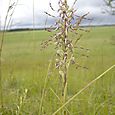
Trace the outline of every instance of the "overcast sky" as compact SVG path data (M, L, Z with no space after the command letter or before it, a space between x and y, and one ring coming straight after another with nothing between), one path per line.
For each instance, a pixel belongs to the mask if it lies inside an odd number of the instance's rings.
M107 13L103 14L102 12L104 11L104 4L103 0L78 0L78 1L75 7L76 7L78 11L76 12L80 15L84 14L88 12L90 12L89 18L90 17L94 19L92 23L93 24L115 24L115 16L112 16ZM12 25L15 27L25 27L32 26L33 20L33 0L19 0L18 4L13 15L12 20ZM34 0L35 22L35 26L38 27L43 27L45 26L46 14L45 16L44 11L47 11L53 14L56 14L50 10L49 6L49 2L51 2L53 7L57 10L58 9L57 2L58 4L58 0ZM9 0L0 0L0 21L2 26L4 25L4 21L6 13L8 8ZM73 5L71 4L75 1L73 0L68 0L69 5ZM46 23L48 24L52 23L52 21L49 16L49 21ZM17 0L11 0L11 3L15 2Z

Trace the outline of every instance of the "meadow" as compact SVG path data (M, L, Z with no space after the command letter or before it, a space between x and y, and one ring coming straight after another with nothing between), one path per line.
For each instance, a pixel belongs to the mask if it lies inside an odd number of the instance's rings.
M60 97L61 85L59 76L54 64L55 59L53 58L55 52L53 46L48 46L48 48L44 49L41 48L41 44L44 40L48 39L51 33L43 30L35 31L28 31L6 32L5 36L2 55L2 78L3 94L3 98L4 108L0 107L0 115L39 115L39 111L41 98L46 76L48 75L48 79L46 85L44 99L43 97L42 114L40 115L52 115L61 105L60 101L57 96ZM68 84L68 99L71 97L91 81L111 66L115 64L115 26L110 27L90 27L90 32L83 33L83 37L80 40L78 44L78 48L76 48L76 53L77 61L82 67L77 68L72 64L69 71ZM90 87L78 96L71 102L65 107L69 111L68 115L115 115L115 68L114 68L97 81ZM47 73L49 64L52 60L49 73L48 71ZM73 39L77 36L71 36ZM60 111L57 115L61 115ZM90 50L86 50L87 47ZM0 37L1 39L1 32Z

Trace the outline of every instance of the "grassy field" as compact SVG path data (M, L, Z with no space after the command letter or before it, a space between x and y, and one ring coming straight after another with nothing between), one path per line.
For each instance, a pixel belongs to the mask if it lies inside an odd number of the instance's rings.
M53 59L53 63L55 61L52 57L55 52L52 45L47 48L41 51L41 42L47 39L47 38L52 34L44 31L20 31L18 32L7 32L5 35L5 39L3 48L2 63L2 76L3 96L4 108L0 107L0 115L39 115L39 108L46 75L47 75L47 71L50 60ZM71 66L69 71L68 86L68 99L76 93L87 84L111 66L115 64L115 27L92 27L90 33L85 33L79 42L77 47L81 46L90 50L88 51L84 50L80 49L81 48L76 49L76 54L77 60L79 64L88 68L89 69L78 68L77 70L74 65ZM77 97L70 103L66 106L71 115L115 115L115 68L109 72L105 75L98 81ZM56 70L52 63L50 70L50 75L47 82L45 91L45 95L43 100L42 113L41 115L50 115L58 109L62 105L58 99L55 95L54 92L60 97L60 93L61 89L60 87L61 83ZM83 56L83 54L88 55L88 57ZM60 111L57 115L61 115ZM70 36L74 38L77 36ZM1 33L0 36L1 39ZM1 105L1 99L0 102Z

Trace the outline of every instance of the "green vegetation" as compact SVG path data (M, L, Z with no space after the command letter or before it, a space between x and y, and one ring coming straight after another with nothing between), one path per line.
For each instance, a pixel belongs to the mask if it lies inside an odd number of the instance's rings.
M38 115L39 111L39 107L42 93L42 91L47 73L47 69L50 61L54 53L52 46L47 49L41 49L41 43L49 37L52 34L45 31L21 31L19 32L7 32L5 35L5 39L3 48L2 61L2 79L3 93L4 109L0 107L0 114L7 115L13 115L17 114L24 115ZM76 71L74 64L69 71L69 75L68 86L68 100L72 96L92 80L115 63L115 27L92 27L91 32L82 34L83 36L79 42L79 45L76 51L76 55L78 55L79 64L87 68L78 67ZM105 75L98 81L85 91L81 94L74 100L66 106L71 115L83 115L87 113L87 115L108 115L106 114L115 115L115 68ZM62 105L56 96L55 97L54 91L59 97L60 93L60 84L61 86L60 80L58 76L58 72L55 69L54 65L52 63L49 74L51 75L48 78L47 87L45 91L45 96L43 100L42 115L50 115L58 109ZM81 47L88 48L89 50L82 49ZM75 38L75 35L70 37ZM56 61L53 59L53 63ZM61 115L61 112L57 114ZM89 56L84 56L84 54Z

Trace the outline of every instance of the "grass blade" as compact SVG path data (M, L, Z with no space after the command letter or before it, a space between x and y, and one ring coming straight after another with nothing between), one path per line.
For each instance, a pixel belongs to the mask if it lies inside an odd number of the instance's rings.
M84 91L94 83L98 80L104 76L102 75L104 75L108 72L115 67L115 65L112 66L105 71L93 80L89 83L77 93L72 97L64 104L51 115L55 115L68 104L80 94Z

